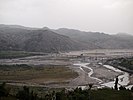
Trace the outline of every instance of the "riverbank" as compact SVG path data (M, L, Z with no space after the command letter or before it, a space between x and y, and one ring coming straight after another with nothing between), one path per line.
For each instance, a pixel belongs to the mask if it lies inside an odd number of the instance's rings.
M110 69L104 67L103 65L98 64L96 65L95 63L95 67L93 64L87 63L77 63L79 64L74 64L75 66L75 71L79 73L79 77L76 77L78 78L72 80L70 83L70 85L77 85L84 86L88 84L94 84L94 85L99 87L101 84L109 82L114 80L115 77L124 73L120 72L116 72L112 70L108 70Z
M102 83L104 83L108 82L113 81L115 77L123 74L122 72L116 72L108 68L104 67L104 65L96 64L95 64L95 66L88 65L88 67L92 68L94 71L95 72L91 75L94 77L98 77L97 78L102 80Z
M88 74L89 72L90 74L91 70L87 68L86 64L87 65L90 63L77 63L79 64L74 64L75 67L72 68L77 72L78 72L79 76L76 78L72 80L71 80L69 85L71 86L78 87L79 86L83 86L87 84L93 84L91 83L96 84L98 84L98 81L89 77Z
M85 88L84 86L86 86L88 84L92 84L98 87L106 87L113 88L114 86L115 80L114 82L115 77L117 77L118 75L119 81L119 88L122 84L122 86L126 86L128 89L129 84L130 85L129 89L130 88L132 87L132 83L131 86L129 83L131 82L129 76L129 74L113 67L113 66L108 65L96 64L92 65L94 64L84 63L77 63L79 64L75 64L73 65L77 66L79 73L80 71L79 77L75 79L72 81L74 85L75 83ZM82 68L83 66L84 68L84 69ZM88 71L89 68L90 71ZM87 71L86 69L87 68Z

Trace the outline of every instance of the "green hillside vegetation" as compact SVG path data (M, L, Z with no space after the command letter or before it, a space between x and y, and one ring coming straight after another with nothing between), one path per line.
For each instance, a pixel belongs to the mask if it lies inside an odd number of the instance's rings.
M133 71L133 57L129 57L131 58L120 58L107 60L106 64L107 63L113 65L115 67L120 66L129 70ZM125 69L125 71L126 71L126 70Z
M131 58L121 58L117 60L120 62L119 65L127 68L128 69L133 70L133 57Z

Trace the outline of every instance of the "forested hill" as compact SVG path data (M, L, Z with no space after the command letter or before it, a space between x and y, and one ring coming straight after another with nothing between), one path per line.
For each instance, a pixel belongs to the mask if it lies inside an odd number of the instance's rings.
M76 40L84 43L88 45L89 48L93 48L94 49L98 48L105 49L133 49L133 36L125 33L120 33L115 35L111 35L103 33L97 32L87 32L73 29L61 28L60 29L54 30L53 31L58 33L59 34L65 35L70 37Z
M67 51L78 50L87 49L87 46L80 42L72 39L67 36L61 35L54 32L50 30L34 28L25 27L21 26L13 25L0 25L0 50L16 50L25 51L42 52L58 52Z
M95 49L133 49L133 36L131 35L126 34L122 33L122 34L111 35L103 33L97 32L86 32L72 29L62 28L56 30L52 29L47 28L49 27L40 28L36 28L26 27L18 25L5 25L1 24L0 27L0 50L16 50L25 51L44 52L63 52L76 50Z

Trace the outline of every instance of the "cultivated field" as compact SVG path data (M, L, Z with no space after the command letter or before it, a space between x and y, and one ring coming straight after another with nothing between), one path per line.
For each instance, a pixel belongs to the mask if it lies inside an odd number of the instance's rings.
M34 67L36 66L32 67L27 65L0 65L0 79L1 81L16 82L28 82L33 83L31 82L41 84L50 83L55 82L53 83L65 82L69 80L77 77L79 75L76 72L72 71L69 67L63 66L40 66Z

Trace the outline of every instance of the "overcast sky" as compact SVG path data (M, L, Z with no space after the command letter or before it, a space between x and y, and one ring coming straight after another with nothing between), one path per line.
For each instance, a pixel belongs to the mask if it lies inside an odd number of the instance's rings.
M77 29L85 31L96 31L109 33L111 34L120 32L124 32L128 33L133 34L133 0L0 0L0 24L15 24L33 27L44 27L46 26L50 28L60 28L64 27L66 28Z

